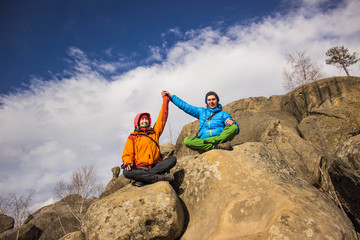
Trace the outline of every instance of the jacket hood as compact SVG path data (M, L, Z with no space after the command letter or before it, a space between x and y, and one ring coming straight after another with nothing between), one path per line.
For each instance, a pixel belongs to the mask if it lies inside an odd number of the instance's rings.
M134 125L135 129L139 126L139 122L142 116L146 116L149 120L149 124L151 127L151 117L149 113L145 112L143 113L141 113L137 114L134 120Z

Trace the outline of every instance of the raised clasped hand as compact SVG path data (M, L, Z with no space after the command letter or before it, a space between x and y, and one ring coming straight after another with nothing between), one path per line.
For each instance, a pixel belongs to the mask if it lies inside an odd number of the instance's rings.
M164 90L161 92L162 97L169 96L167 97L171 97L171 95L168 91Z

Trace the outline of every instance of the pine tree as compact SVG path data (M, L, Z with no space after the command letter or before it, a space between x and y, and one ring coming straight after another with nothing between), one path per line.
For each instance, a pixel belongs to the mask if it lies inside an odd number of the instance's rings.
M346 72L347 76L350 76L347 67L356 63L360 59L358 58L357 57L357 53L355 52L352 54L350 54L348 49L343 46L339 47L335 47L331 48L326 52L326 56L331 57L328 59L326 59L326 64L333 65L334 65L339 68L344 70Z

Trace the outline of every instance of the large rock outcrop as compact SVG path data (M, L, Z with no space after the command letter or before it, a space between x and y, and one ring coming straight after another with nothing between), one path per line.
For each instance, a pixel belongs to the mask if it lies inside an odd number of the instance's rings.
M333 78L319 81L315 83L306 85L304 87L296 89L291 95L292 105L291 110L299 121L299 129L304 139L310 142L322 150L326 157L333 158L335 154L345 141L351 137L360 134L360 108L359 99L360 91L359 78Z
M8 240L17 239L18 231L22 237L18 239L45 240L57 240L66 234L79 230L81 226L79 222L69 209L69 206L81 197L77 195L71 195L51 205L43 207L28 217L24 224L18 227L4 232L0 235L0 239ZM84 212L95 199L94 198L85 200L84 206Z
M213 150L203 154L195 158L191 156L180 158L175 170L177 176L175 185L180 197L184 202L190 217L187 228L181 239L242 239L246 240L257 239L357 239L352 223L342 211L324 194L301 178L293 168L282 157L280 153L276 155L267 148L264 143L249 143L235 146L233 151Z
M274 153L278 152L297 172L307 182L330 194L331 198L346 212L356 228L360 233L360 194L359 153L358 137L360 133L360 77L333 77L304 85L284 95L266 97L253 97L236 101L224 106L224 110L230 113L239 124L241 131L232 141L233 146L248 142L262 142ZM196 157L200 153L187 149L182 143L186 136L195 135L198 130L198 121L194 121L184 127L178 138L175 155L180 158L191 155Z

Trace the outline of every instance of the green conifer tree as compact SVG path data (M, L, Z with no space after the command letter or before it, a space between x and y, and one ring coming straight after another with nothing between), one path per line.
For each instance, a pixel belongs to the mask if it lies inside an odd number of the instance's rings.
M356 63L360 59L358 58L357 57L357 53L355 52L352 54L350 54L348 49L343 46L339 47L337 46L331 48L326 52L326 56L331 57L328 59L326 59L326 64L333 65L334 65L339 68L344 70L346 72L347 76L350 76L349 72L347 67Z

